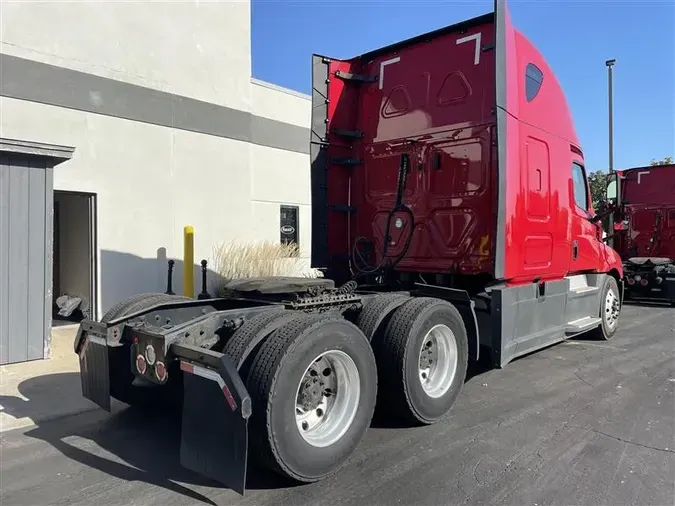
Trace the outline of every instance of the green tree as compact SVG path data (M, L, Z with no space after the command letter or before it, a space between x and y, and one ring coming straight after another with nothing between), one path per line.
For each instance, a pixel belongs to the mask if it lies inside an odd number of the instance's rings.
M651 163L649 164L653 166L660 165L669 165L673 164L673 157L669 156L668 156L660 160L652 159Z
M606 195L607 173L601 170L600 170L589 173L588 178L592 200L593 207L596 211L599 210L600 204L601 201L605 200Z

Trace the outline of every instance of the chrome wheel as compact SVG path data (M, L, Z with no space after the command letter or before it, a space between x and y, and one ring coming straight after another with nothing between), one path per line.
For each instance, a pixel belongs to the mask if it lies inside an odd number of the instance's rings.
M297 391L296 400L296 424L301 435L306 442L315 447L324 447L332 445L344 435L352 424L358 408L360 397L360 375L354 360L344 352L337 350L330 350L314 359L311 365L306 369Z
M614 291L610 288L607 293L604 303L604 317L607 327L611 330L617 325L619 317L620 309L620 301L618 297Z
M429 397L438 398L444 395L449 389L453 382L458 366L458 352L456 339L454 334L448 326L440 324L433 327L425 336L419 355L419 378L425 392Z

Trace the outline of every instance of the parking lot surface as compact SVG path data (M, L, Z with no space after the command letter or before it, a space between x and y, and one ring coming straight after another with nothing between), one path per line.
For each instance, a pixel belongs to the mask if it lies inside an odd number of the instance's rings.
M127 409L111 415L99 410L51 420L34 427L5 432L0 437L2 445L0 499L3 506L63 505L242 505L489 505L673 505L675 492L675 308L652 306L625 306L618 334L610 342L571 340L514 361L501 370L474 371L450 416L434 426L415 428L392 427L376 421L351 461L336 476L315 484L294 486L253 468L249 473L249 489L244 497L181 468L179 461L179 420ZM79 385L71 373L53 374L52 385Z

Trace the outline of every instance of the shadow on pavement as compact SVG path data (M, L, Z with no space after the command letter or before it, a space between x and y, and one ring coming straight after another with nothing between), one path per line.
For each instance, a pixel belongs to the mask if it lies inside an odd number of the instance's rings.
M91 403L83 398L77 398L73 392L79 393L81 389L79 375L71 373L62 373L37 376L21 382L18 387L20 394L28 400L13 395L0 395L0 404L3 408L3 412L17 419L28 417L37 424L46 422L50 419L58 418L91 409Z
M628 306L648 308L666 308L671 307L671 303L666 300L655 300L632 298L630 299L626 299L623 304Z
M205 504L216 504L207 497L176 482L181 482L203 487L224 488L220 484L190 471L180 465L180 452L181 419L179 412L172 411L160 413L120 404L123 408L117 413L109 414L101 410L70 416L56 420L39 422L36 428L28 430L25 435L44 441L70 459L124 481L136 481L150 484L190 498ZM81 395L79 373L61 373L23 381L18 388L21 394L30 399L36 389L49 388L68 396ZM247 489L269 489L288 488L289 484L279 475L249 466ZM30 416L44 409L15 397L2 397L1 404L16 417ZM93 445L83 445L81 441L75 446L69 442L74 439L92 441ZM123 462L114 461L103 455L107 452Z

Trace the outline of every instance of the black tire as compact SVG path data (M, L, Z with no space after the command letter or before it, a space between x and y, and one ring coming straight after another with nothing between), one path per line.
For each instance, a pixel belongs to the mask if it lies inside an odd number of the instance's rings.
M250 421L252 452L265 466L282 475L301 482L318 481L335 472L343 465L359 444L370 424L376 403L377 381L376 365L371 347L362 332L353 324L341 317L328 317L321 315L300 315L277 330L266 340L256 356L247 381L247 388L251 396L253 414ZM296 393L305 372L315 359L330 350L340 350L351 358L359 373L360 396L354 418L344 434L336 442L324 447L317 447L305 441L296 423Z
M356 322L357 326L361 329L368 340L372 341L378 331L384 327L388 318L392 313L396 309L409 299L408 295L397 293L376 296L367 303L359 314Z
M246 321L232 336L227 342L222 352L230 357L245 382L248 374L248 373L257 353L263 342L271 333L298 316L297 312L281 310L272 310L269 312L261 313Z
M127 309L134 304L150 297L161 295L160 293L144 293L140 294L137 294L126 299L120 302L108 310L104 315L101 320L102 323L107 323L123 316L127 313Z
M601 319L601 324L593 330L589 331L588 336L593 339L604 340L608 340L614 337L619 325L620 311L614 325L610 325L610 320L609 315L612 310L606 306L607 295L610 290L614 291L614 296L620 305L620 298L618 285L616 279L610 275L606 275L602 289L598 314Z
M156 305L165 303L195 300L188 297L178 295L157 294L149 296L128 306L122 316L130 315L140 311L146 310Z
M412 424L431 424L437 421L451 409L460 393L464 383L468 362L468 343L466 330L461 316L457 309L448 302L433 298L412 298L395 311L388 324L382 338L374 347L378 366L379 388L378 406L391 415ZM421 382L419 368L420 354L427 341L427 333L437 325L445 325L454 335L457 357L455 373L449 386L441 396L433 397L426 393Z

